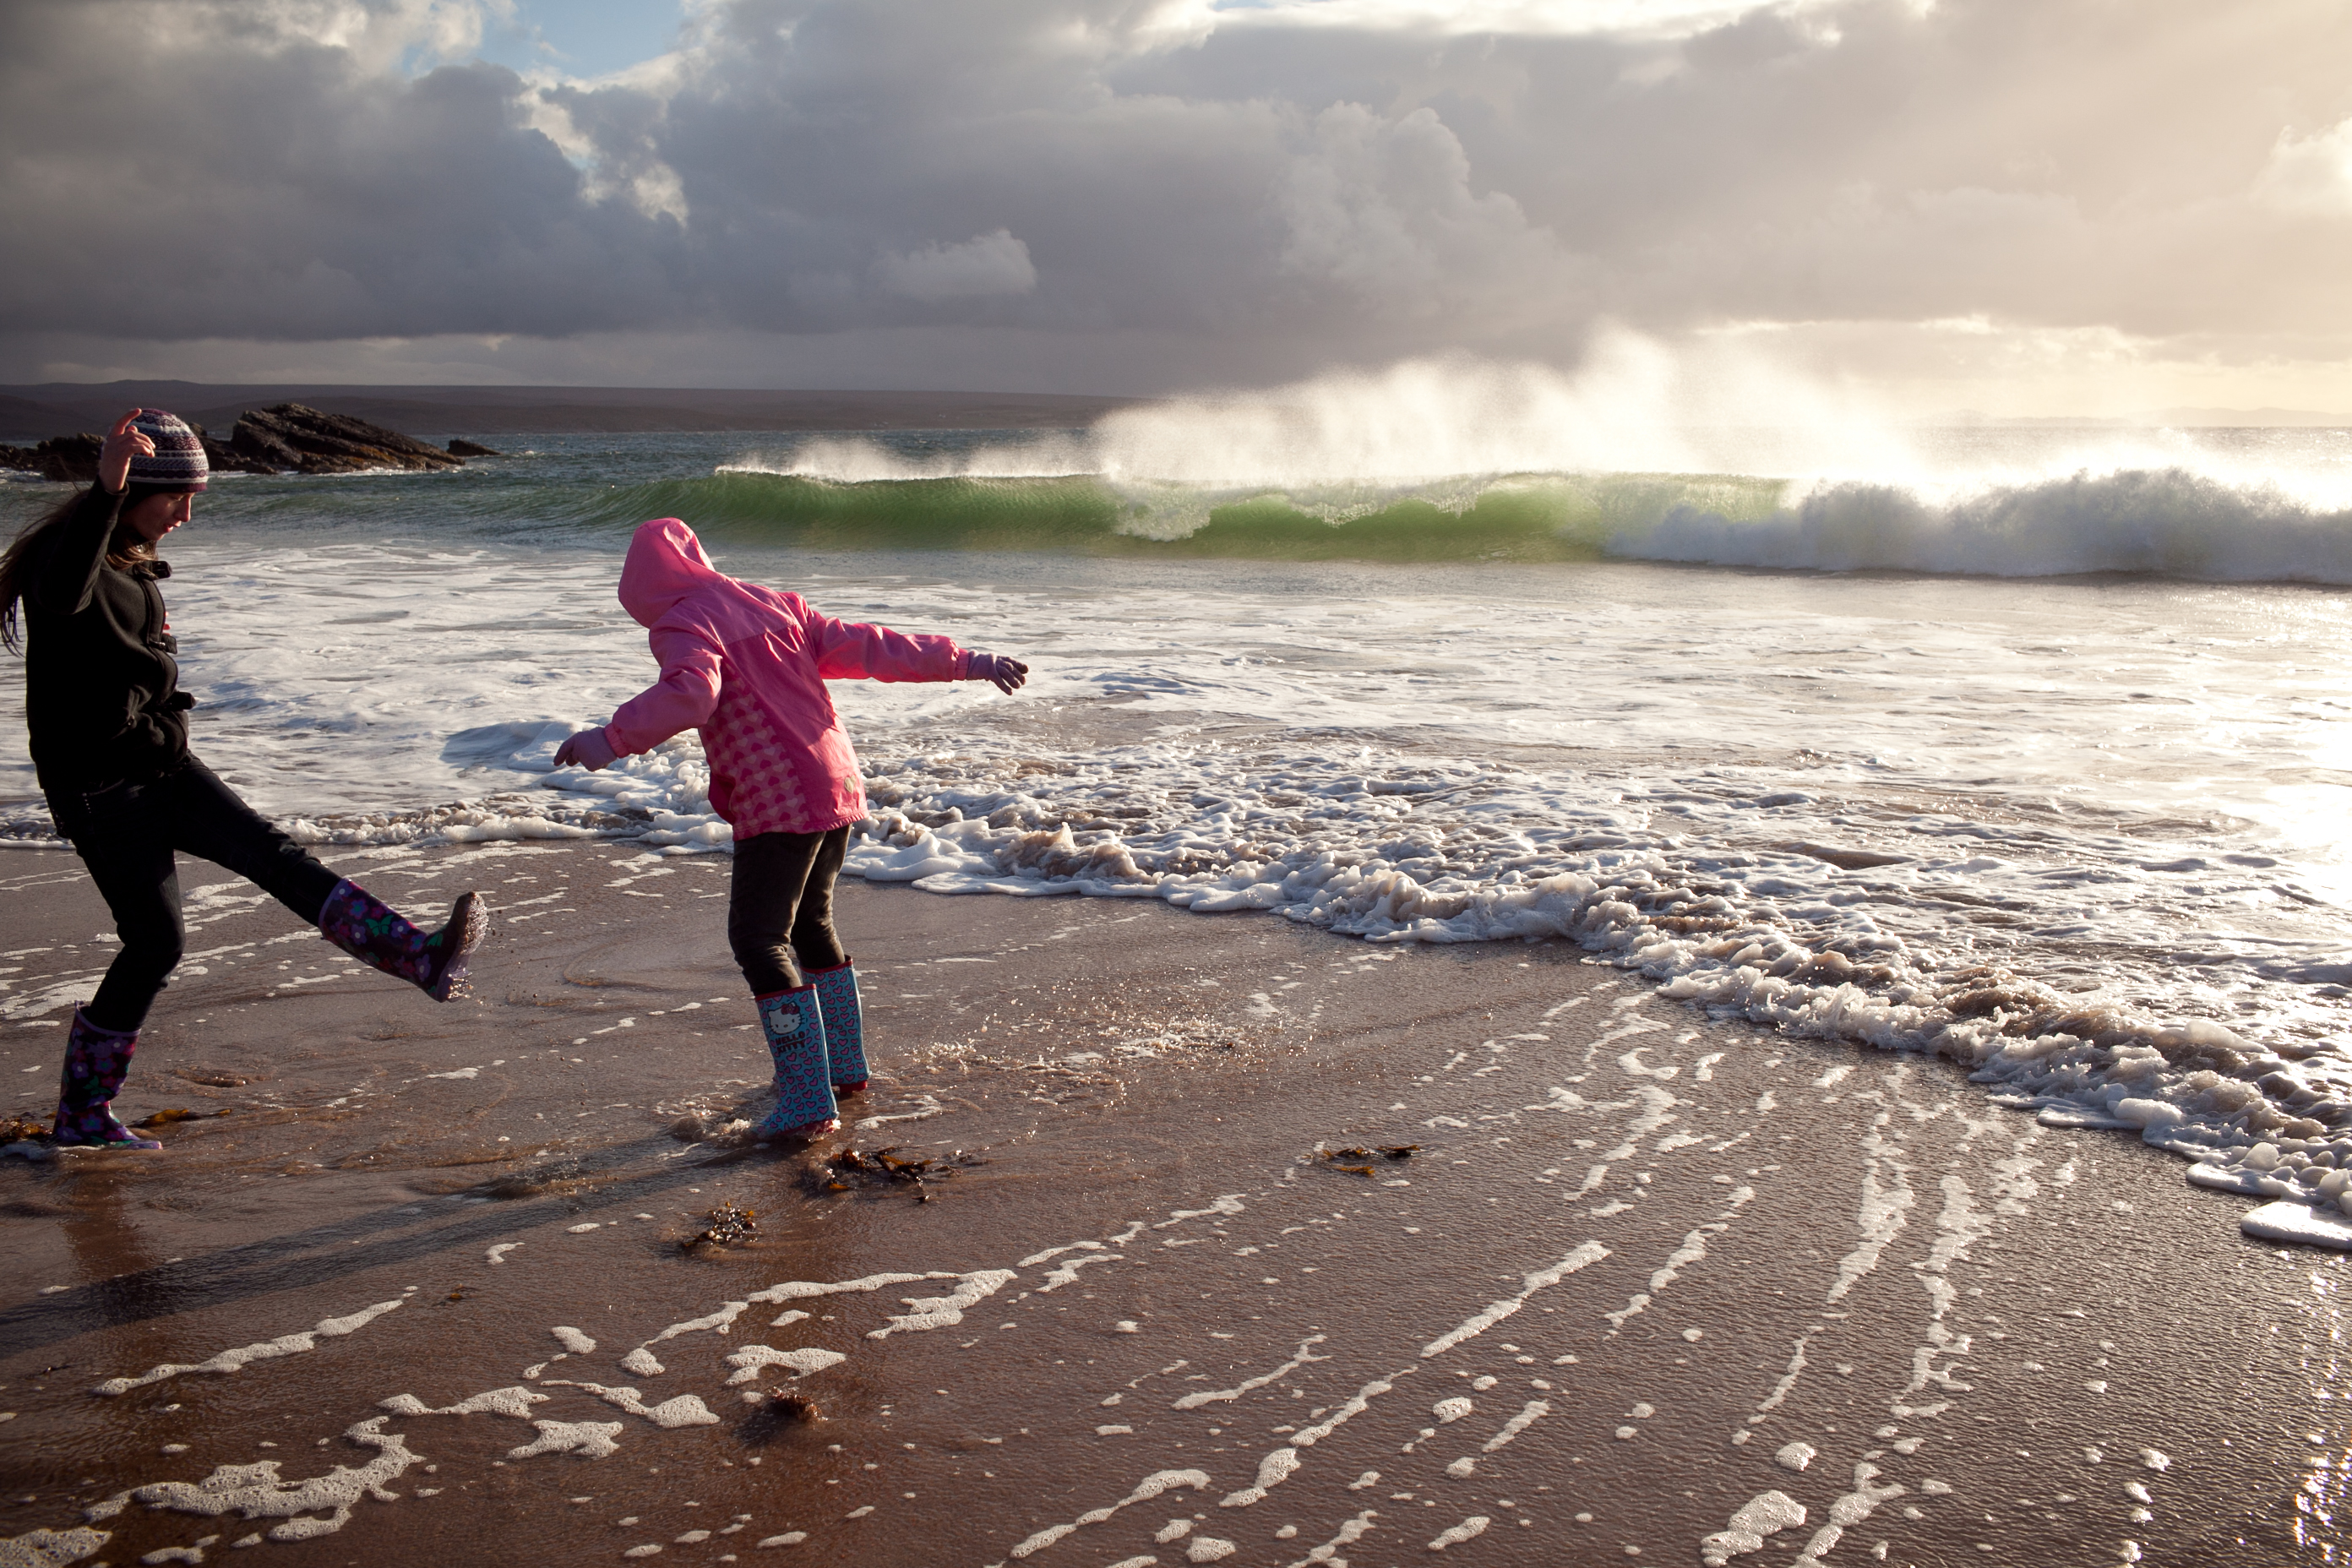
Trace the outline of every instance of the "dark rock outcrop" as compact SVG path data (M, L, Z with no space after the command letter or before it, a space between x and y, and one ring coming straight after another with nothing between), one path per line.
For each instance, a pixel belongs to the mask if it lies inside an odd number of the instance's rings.
M424 470L462 467L462 458L397 432L351 416L329 414L291 402L241 415L226 447L251 472L293 471L305 474L347 473L373 468Z
M94 434L83 433L47 439L31 447L0 446L0 467L40 474L46 479L58 482L87 483L95 479L97 461L102 446L100 437Z
M504 456L499 451L463 438L453 438L447 445L446 450L450 455L462 458L494 457Z
M215 473L245 473L267 475L278 472L277 468L254 460L236 452L227 445L215 439L203 426L193 426L202 443L210 468Z
M395 431L349 416L328 414L297 404L285 404L243 414L227 443L216 440L200 426L194 427L214 472L268 475L282 473L331 474L377 468L424 470L461 467L464 456L498 455L469 442L452 443L464 450L446 452ZM102 441L97 434L84 433L47 439L32 447L0 446L0 467L36 473L57 482L88 483L94 479Z

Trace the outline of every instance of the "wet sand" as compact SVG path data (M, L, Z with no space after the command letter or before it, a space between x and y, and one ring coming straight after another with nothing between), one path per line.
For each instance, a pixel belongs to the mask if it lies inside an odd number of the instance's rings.
M730 1124L761 1114L765 1057L721 937L727 863L592 843L331 853L330 862L418 913L478 885L499 910L473 999L441 1008L349 963L245 887L190 865L191 956L156 1010L120 1110L202 1112L163 1130L167 1152L0 1161L0 1563L209 1561L247 1542L288 1563L625 1561L1108 1565L1473 1563L2333 1563L2351 1452L2337 1371L2346 1258L2242 1239L2243 1199L2189 1187L2178 1162L2113 1132L2064 1131L1997 1107L1946 1067L1715 1024L1564 944L1379 948L1254 915L1196 917L1156 903L965 898L845 882L842 921L865 979L877 1079L839 1140L790 1156L747 1146ZM47 1115L68 1011L108 956L106 913L68 855L21 851L0 861L0 1109ZM844 1147L935 1162L922 1182L825 1165ZM724 1202L756 1211L757 1236L726 1247L686 1245ZM744 1401L778 1389L814 1403L815 1420Z

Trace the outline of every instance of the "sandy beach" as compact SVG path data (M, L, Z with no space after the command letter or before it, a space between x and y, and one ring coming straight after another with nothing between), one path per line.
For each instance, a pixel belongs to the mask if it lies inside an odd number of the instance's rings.
M348 963L244 886L190 865L191 955L151 1022L122 1112L193 1111L163 1130L167 1152L0 1163L9 1277L0 1311L0 1563L196 1562L251 1543L289 1562L668 1560L984 1564L1402 1563L1442 1552L1480 1562L2334 1563L2347 1427L2335 1399L2343 1258L2243 1241L2229 1223L2244 1200L2188 1187L2177 1163L2117 1133L2063 1131L1994 1107L1946 1066L1717 1026L1563 943L1372 946L1252 914L1202 918L1149 902L951 898L845 882L843 923L866 980L877 1077L840 1138L803 1155L746 1147L736 1121L759 1115L765 1062L720 937L727 859L565 842L329 857L412 908L479 886L499 910L474 999L440 1008ZM45 1112L68 1008L109 954L104 911L70 856L31 850L0 864L11 1110ZM755 1212L756 1236L689 1246L726 1203ZM847 1148L930 1165L896 1173L826 1163Z

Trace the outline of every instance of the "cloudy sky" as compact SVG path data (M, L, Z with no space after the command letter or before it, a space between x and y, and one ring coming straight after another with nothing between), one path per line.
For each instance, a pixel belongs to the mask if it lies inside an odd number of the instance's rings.
M2192 405L2352 409L2352 6L2328 0L9 0L0 22L0 381L186 378L936 388L1132 393L1253 384L1448 353L1565 366L1627 333L1675 355L1770 360L1904 411L2052 415Z

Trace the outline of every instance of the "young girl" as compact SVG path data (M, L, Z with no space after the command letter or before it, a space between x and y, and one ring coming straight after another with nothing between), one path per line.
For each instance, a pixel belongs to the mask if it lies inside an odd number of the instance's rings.
M134 1135L110 1113L150 1006L181 957L184 935L174 852L211 860L257 883L352 955L444 1001L462 985L468 958L487 930L487 910L473 892L459 898L447 925L428 936L315 858L252 810L190 752L187 713L194 700L177 688L176 644L157 584L171 574L154 545L188 519L210 473L200 439L183 421L162 410L131 410L104 438L94 485L23 531L0 556L0 640L26 656L26 719L37 773L58 831L73 844L113 913L122 943L92 999L75 1013L67 1045L54 1137L58 1145L159 1150L161 1143Z
M1028 667L1012 658L965 651L943 636L908 636L879 626L842 623L814 611L801 596L730 578L715 570L690 528L675 518L640 524L626 555L617 596L633 618L646 627L660 681L620 708L607 725L572 735L556 753L555 763L600 769L698 726L709 767L711 805L736 831L727 935L754 999L773 1062L777 1106L759 1128L761 1137L807 1140L838 1129L835 1094L862 1090L867 1079L856 977L833 928L832 898L851 825L866 816L865 792L854 752L823 685L827 679L869 678L887 681L987 679L1008 694L1024 685Z

